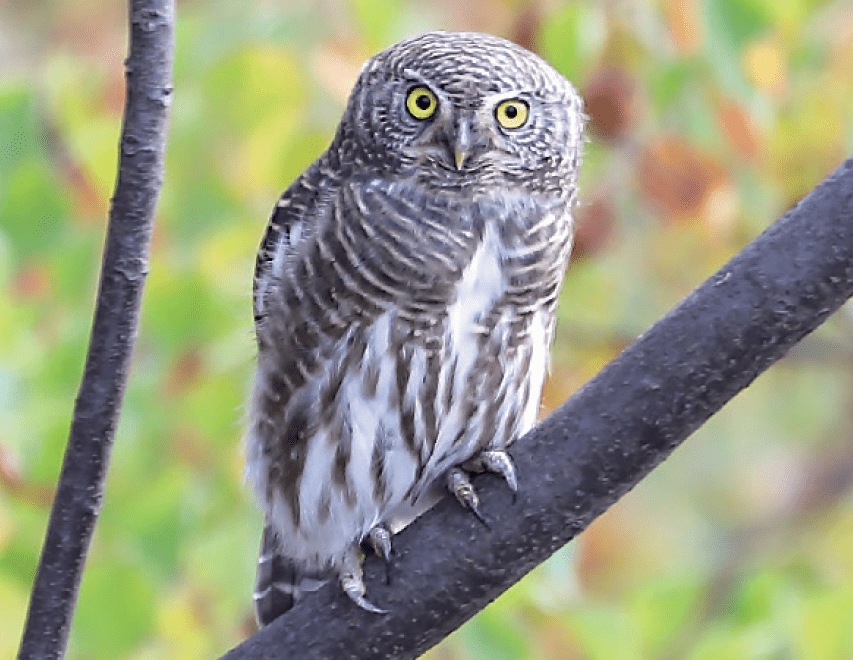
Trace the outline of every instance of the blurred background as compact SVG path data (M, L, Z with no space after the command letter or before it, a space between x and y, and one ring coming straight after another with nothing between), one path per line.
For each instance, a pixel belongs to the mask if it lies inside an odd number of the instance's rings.
M563 292L545 413L566 398L629 343L853 153L853 2L813 0L612 0L606 3L547 0L386 0L266 1L184 0L178 3L177 49L167 175L158 211L139 339L104 500L71 636L69 658L213 659L254 631L251 593L261 517L242 478L241 420L253 362L250 291L254 257L267 217L280 192L326 147L363 60L415 31L471 29L505 36L545 56L582 91L590 118L579 209L577 250ZM853 317L848 306L748 388L590 529L426 656L431 660L853 659L853 377ZM0 613L0 658L15 655L85 357L107 214L114 183L124 87L127 6L119 0L0 2Z

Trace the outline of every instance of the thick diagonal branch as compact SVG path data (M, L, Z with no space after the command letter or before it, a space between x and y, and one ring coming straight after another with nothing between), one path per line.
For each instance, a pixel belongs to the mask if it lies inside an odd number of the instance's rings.
M64 654L83 568L101 503L109 457L125 389L132 351L136 338L141 297L146 275L154 212L163 178L168 108L171 100L174 11L173 0L130 0L130 52L126 64L127 91L117 183L111 209L94 320L84 374L76 400L70 434L31 598L19 656L20 660L61 658Z
M690 295L513 448L521 486L515 505L507 488L496 476L481 476L475 482L491 525L490 531L447 498L396 537L390 585L383 584L384 571L376 557L368 557L365 566L370 599L391 612L384 617L358 610L333 584L304 599L299 605L226 655L226 659L414 658L446 636L576 535L645 476L715 412L853 295L853 160L848 160L815 190Z

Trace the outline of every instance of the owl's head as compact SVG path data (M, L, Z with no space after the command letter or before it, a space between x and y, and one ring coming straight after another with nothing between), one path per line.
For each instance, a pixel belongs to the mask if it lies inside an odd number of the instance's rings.
M485 34L432 32L409 38L376 55L366 63L352 94L336 140L338 149L360 168L381 171L383 176L413 179L431 188L473 192L498 186L551 195L573 195L577 172L583 124L582 101L572 85L540 57L504 39Z

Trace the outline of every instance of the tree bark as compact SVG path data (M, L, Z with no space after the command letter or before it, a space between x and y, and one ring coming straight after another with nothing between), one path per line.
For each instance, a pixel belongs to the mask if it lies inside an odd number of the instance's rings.
M111 208L95 314L83 377L76 401L68 442L30 602L18 660L42 660L64 657L84 564L101 505L108 462L124 393L136 334L142 292L147 273L149 248L156 204L163 179L168 110L171 103L174 11L173 0L130 0L130 52L126 64L127 93L120 146L119 172Z

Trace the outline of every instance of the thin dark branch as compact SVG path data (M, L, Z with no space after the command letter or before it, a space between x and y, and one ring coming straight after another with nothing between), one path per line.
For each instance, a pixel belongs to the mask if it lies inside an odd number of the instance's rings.
M516 504L500 479L486 474L474 480L491 526L490 531L447 498L396 537L390 584L385 585L380 561L371 555L365 562L367 588L371 601L391 612L383 617L355 608L335 585L328 585L224 656L228 659L413 658L440 641L576 535L644 477L697 428L853 295L853 162L852 158L621 354L566 403L513 446L521 487Z
M171 101L174 10L173 0L130 0L130 53L126 63L127 93L120 147L119 173L111 209L94 320L84 374L75 405L69 439L30 602L19 655L19 660L46 660L64 656L82 572L101 504L109 457L125 389L133 346L136 337L141 296L147 273L148 256L156 202L162 185L168 109Z

